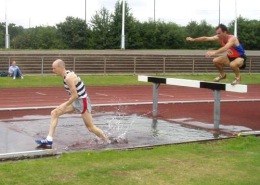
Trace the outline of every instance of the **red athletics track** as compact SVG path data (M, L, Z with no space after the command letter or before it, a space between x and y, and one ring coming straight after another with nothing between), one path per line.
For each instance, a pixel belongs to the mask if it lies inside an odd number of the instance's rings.
M173 104L159 104L159 119L170 119L189 118L200 122L213 123L213 104L214 98L213 91L208 89L200 89L185 87L165 85L161 85L159 88L159 102L173 102ZM69 97L63 88L64 87L50 87L46 88L1 88L0 95L0 119L5 119L21 115L40 114L49 114L51 109L32 109L20 111L3 111L3 109L8 109L10 110L22 107L31 107L56 106L65 101ZM121 86L97 87L93 86L86 88L91 99L93 107L93 115L97 111L112 111L117 109L117 106L96 106L102 104L136 103L136 106L129 106L124 110L128 113L137 114L146 114L149 112L148 116L151 116L152 104L152 85L140 86ZM220 125L225 125L244 126L256 130L260 130L260 116L259 112L260 108L260 85L248 85L248 93L238 93L221 91L221 116Z

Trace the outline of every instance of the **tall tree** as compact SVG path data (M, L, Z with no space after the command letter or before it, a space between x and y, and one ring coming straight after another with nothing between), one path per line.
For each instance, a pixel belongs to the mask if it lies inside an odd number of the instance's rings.
M4 48L5 44L5 40L4 37L5 37L4 34L5 36L4 29L5 28L3 23L0 23L0 48Z
M260 21L256 20L249 20L244 18L240 16L237 20L237 35L244 48L248 50L259 50L260 48L260 44L259 46L260 40ZM234 21L229 24L229 29L231 33L234 33Z
M183 47L184 43L184 33L183 28L174 23L172 23L158 22L156 26L158 31L156 33L157 42L156 46L157 48L166 49L179 49Z
M22 33L11 39L11 42L12 48L17 49L62 49L61 40L60 41L58 36L57 38L57 29L54 27L49 26L45 27L40 26L40 27L31 28L27 29L24 29Z
M15 24L11 23L8 26L8 31L10 38L11 44L10 42L10 47L13 48L12 41L12 39L19 35L23 33L24 29L22 26L16 26ZM0 23L0 49L1 47L4 48L5 46L5 40L6 24L4 23Z
M60 23L56 25L59 32L61 38L64 43L66 48L73 49L83 49L87 48L87 40L86 40L88 35L87 26L85 22L85 20L77 18L69 17L67 17L65 22L61 23Z
M44 27L40 26L35 28L33 34L34 41L33 46L34 49L47 49L62 48L62 45L60 40L57 36L57 29L54 27L50 26Z
M186 27L186 32L187 36L195 37L206 36L212 36L216 34L215 32L215 28L210 25L204 20L199 23L201 24L199 24L195 21L191 21ZM188 43L186 42L187 45L185 46L188 48L201 49L205 49L219 47L219 44L216 42L204 42Z
M32 47L34 46L33 45L32 30L35 28L33 28L25 30L22 34L17 35L16 37L12 38L12 48L17 49L36 49Z
M136 29L137 25L137 22L130 11L130 9L127 2L125 2L125 47L131 49L136 47L135 45L135 41L138 36L138 30ZM124 2L117 1L115 5L115 10L113 16L112 14L111 32L113 39L114 37L113 43L113 47L115 48L119 48L121 44L122 26L122 3Z
M140 43L142 43L140 49L156 49L157 47L157 37L156 39L157 32L159 32L158 28L155 22L151 20L147 21L149 22L140 23L139 27L140 41L141 39Z
M111 25L111 15L107 9L103 7L103 8L92 17L90 23L91 21L91 31L92 29L91 35L89 40L90 42L90 48L97 49L105 49L112 48L112 42L111 29L110 31Z

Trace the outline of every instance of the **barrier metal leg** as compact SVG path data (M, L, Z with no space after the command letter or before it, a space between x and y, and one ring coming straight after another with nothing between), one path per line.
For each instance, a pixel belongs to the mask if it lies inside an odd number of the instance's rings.
M220 115L220 90L214 90L214 129L219 129Z
M157 117L158 113L158 89L160 84L156 83L153 83L153 117Z

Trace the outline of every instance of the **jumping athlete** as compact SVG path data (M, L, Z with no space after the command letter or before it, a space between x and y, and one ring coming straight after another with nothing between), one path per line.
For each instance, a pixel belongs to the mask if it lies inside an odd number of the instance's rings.
M51 112L51 121L48 136L44 139L39 139L35 140L38 145L51 147L53 143L53 139L54 133L58 123L58 118L62 115L66 113L75 112L81 113L81 116L88 130L96 135L100 138L106 143L110 143L109 139L108 139L100 129L93 124L91 112L91 104L84 84L82 80L72 71L66 70L64 60L58 59L53 62L52 66L54 74L61 76L63 79L65 90L70 94L70 98L65 102L60 105Z
M230 84L234 85L238 84L241 82L240 69L244 69L246 66L246 57L245 52L237 37L233 35L228 34L228 30L226 26L222 24L220 24L216 29L216 34L215 36L207 37L204 36L196 38L188 37L185 39L188 41L194 42L213 41L219 41L222 47L218 49L213 51L209 51L206 53L206 57L210 57L219 54L226 52L227 52L227 55L219 56L213 59L213 63L220 73L218 77L217 77L212 81L217 82L221 80L226 78L226 74L224 71L224 66L228 66L232 69L235 74L235 80Z

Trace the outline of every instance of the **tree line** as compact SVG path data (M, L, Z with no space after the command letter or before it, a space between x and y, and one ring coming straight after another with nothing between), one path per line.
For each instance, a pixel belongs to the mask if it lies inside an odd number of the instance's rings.
M118 1L115 5L115 9L113 13L111 13L104 7L97 11L91 19L89 24L85 24L85 20L68 16L64 22L59 23L54 26L39 26L32 28L24 28L11 23L8 28L10 36L10 48L13 49L119 49L121 44L122 14L122 2ZM204 20L200 22L192 21L185 26L181 26L172 22L169 22L149 20L145 22L140 22L134 17L128 4L126 2L125 9L125 49L203 49L219 47L219 44L214 42L200 43L189 43L184 40L188 36L194 37L205 36L211 36L215 34L215 28ZM249 20L240 16L237 20L237 30L239 39L246 50L260 50L260 44L260 20ZM0 48L5 48L5 22L0 23ZM231 34L234 32L234 20L227 25Z

